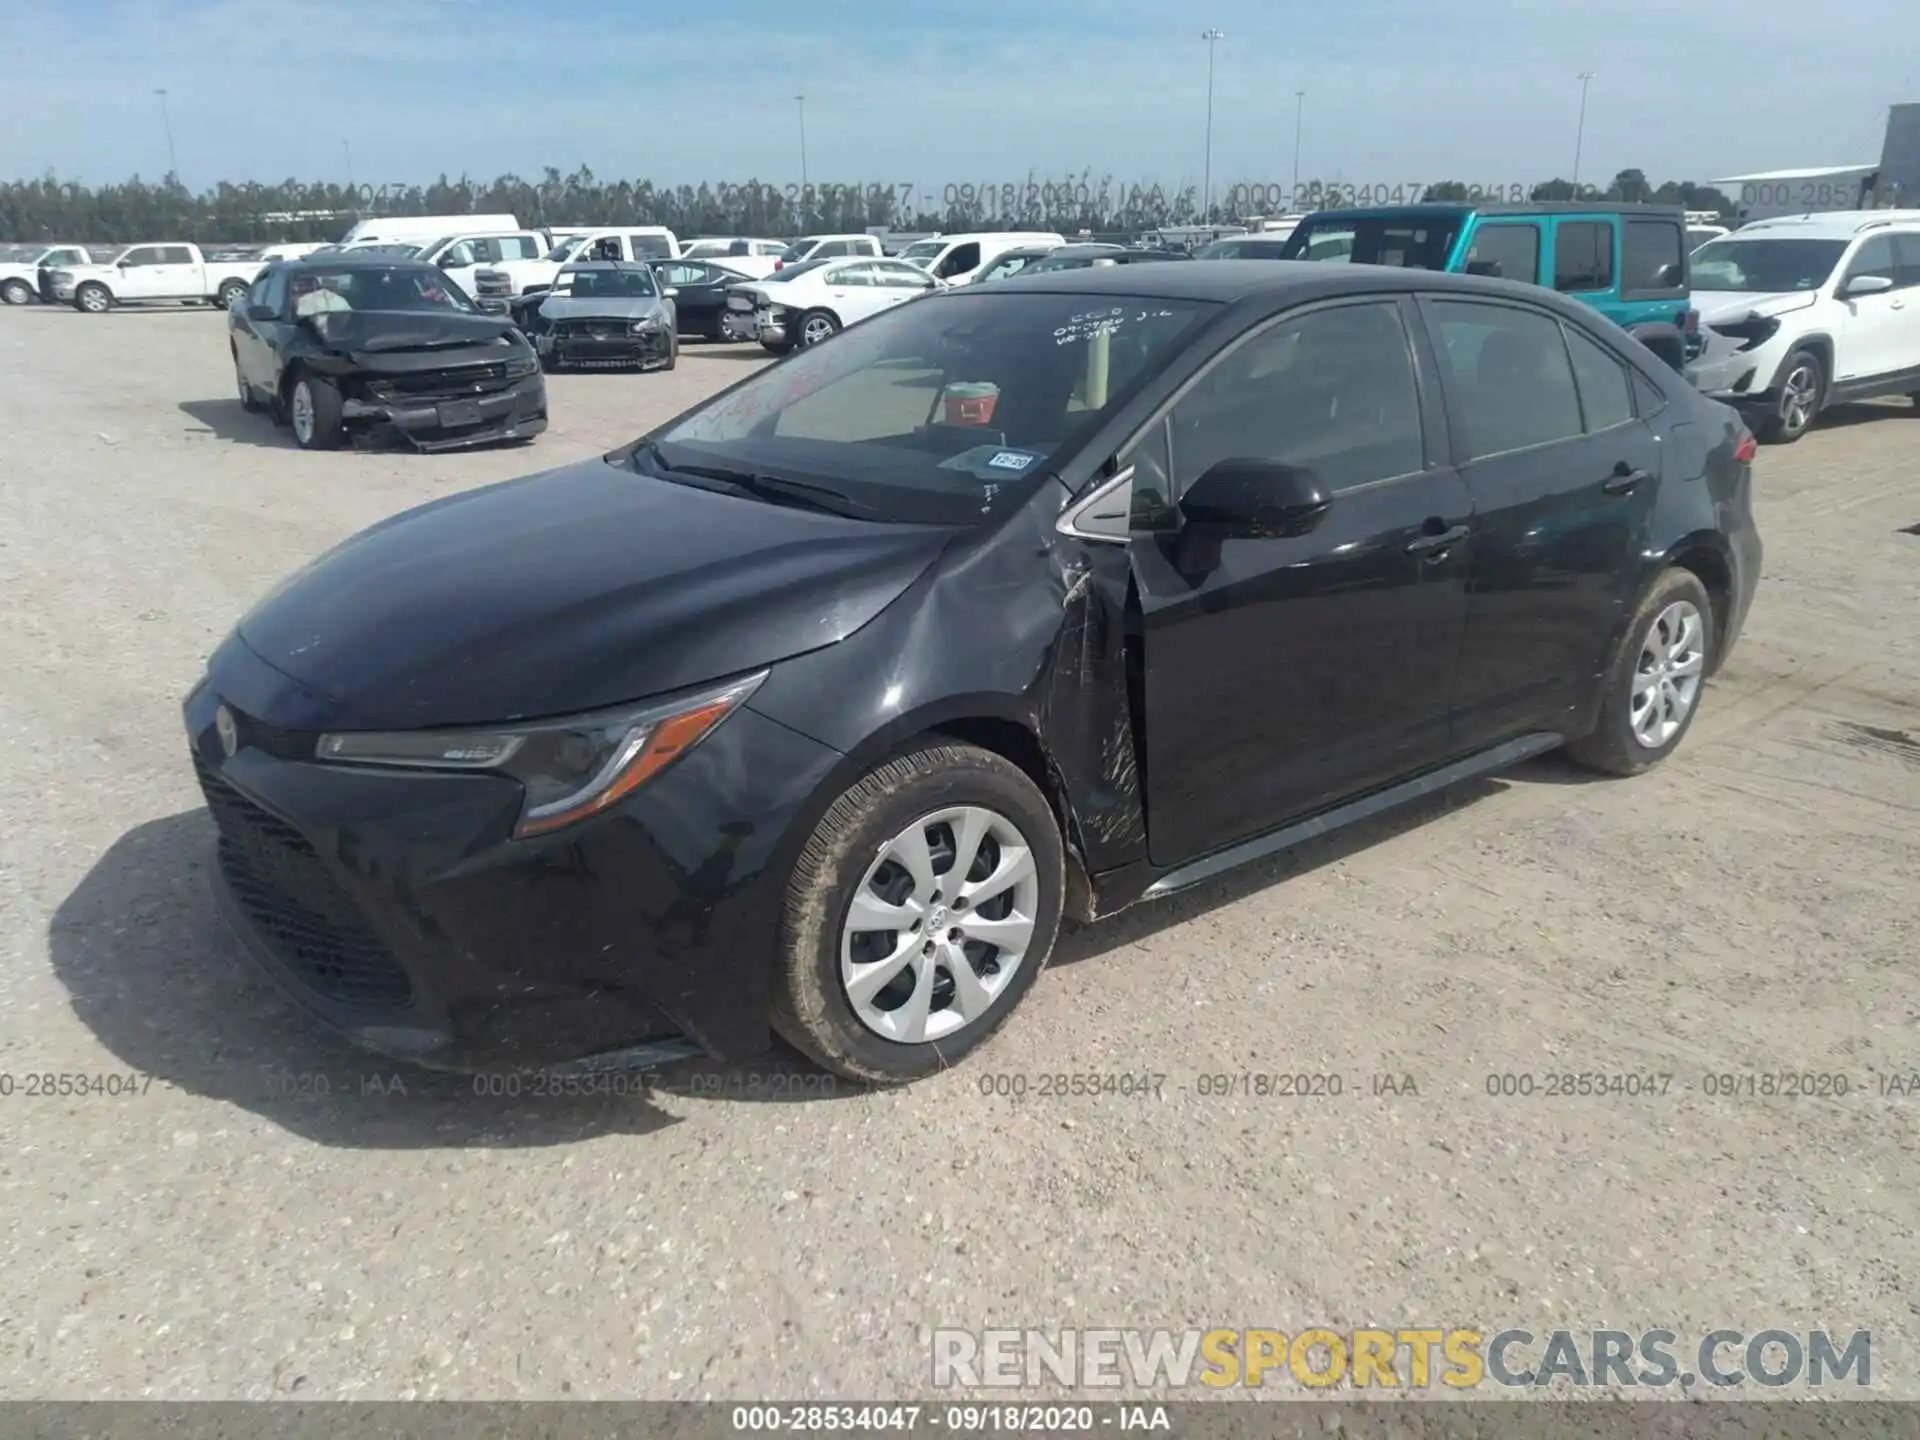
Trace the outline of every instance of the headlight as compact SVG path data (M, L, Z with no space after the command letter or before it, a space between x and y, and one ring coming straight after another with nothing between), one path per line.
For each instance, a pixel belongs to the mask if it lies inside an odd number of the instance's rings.
M663 322L656 316L649 316L633 322L630 328L632 333L641 334L657 332L663 328Z
M506 374L510 377L520 377L534 373L538 368L538 360L531 356L519 356L506 361Z
M607 809L693 748L749 697L767 677L764 670L752 677L670 701L548 721L487 729L383 733L350 732L322 735L315 755L320 761L410 768L497 771L519 780L526 791L514 838L545 834Z

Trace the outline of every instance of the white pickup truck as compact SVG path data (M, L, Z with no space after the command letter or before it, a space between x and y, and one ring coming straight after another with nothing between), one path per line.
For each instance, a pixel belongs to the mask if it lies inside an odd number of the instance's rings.
M0 301L8 305L24 305L39 297L39 272L41 268L90 263L92 259L86 248L78 245L0 247Z
M75 264L52 271L53 297L87 313L103 313L116 305L159 303L212 303L228 308L244 295L263 267L260 259L218 263L206 261L199 247L191 244L142 244L129 247L108 264Z
M636 225L573 233L554 247L543 260L515 266L515 280L520 294L551 288L557 275L566 265L578 262L603 261L644 262L680 258L680 245L674 233L665 227Z

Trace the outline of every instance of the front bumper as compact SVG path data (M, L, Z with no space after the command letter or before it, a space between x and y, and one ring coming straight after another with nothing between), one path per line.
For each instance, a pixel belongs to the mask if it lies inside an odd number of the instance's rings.
M503 776L328 765L301 758L313 742L258 718L290 684L230 639L183 708L192 760L218 831L216 881L223 909L252 956L305 1008L365 1048L439 1069L530 1068L704 1051L724 1060L751 1055L768 1046L769 985L786 877L811 818L812 796L841 757L744 706L680 761L605 815L547 838L509 839L521 800L519 783ZM223 698L239 719L240 743L226 756L213 719Z
M536 337L536 347L542 357L566 366L585 367L597 366L655 368L666 364L673 358L674 334L668 328L637 334L609 325L604 330L581 332L547 331Z
M548 428L547 401L544 379L537 371L501 389L466 395L382 396L367 388L343 401L342 414L349 429L362 435L394 434L424 451L444 450L510 439L531 438Z

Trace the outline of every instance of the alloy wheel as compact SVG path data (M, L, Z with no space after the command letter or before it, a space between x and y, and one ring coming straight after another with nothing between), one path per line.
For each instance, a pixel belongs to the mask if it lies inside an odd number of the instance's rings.
M803 343L810 345L817 344L831 337L835 331L834 323L825 316L813 316L806 321L803 330Z
M982 1020L1004 993L1032 948L1040 898L1039 879L1029 843L1012 821L993 809L962 805L935 811L918 819L887 842L860 881L843 922L839 967L847 999L863 1026L886 1039L913 1045L947 1038Z
M315 425L314 403L309 385L304 379L296 384L292 393L290 409L290 423L297 439L303 446L311 444L314 437Z
M1646 633L1635 668L1629 712L1630 727L1638 744L1647 749L1658 749L1667 744L1684 724L1696 700L1704 671L1704 623L1700 612L1690 601L1678 600L1662 610Z
M89 287L81 293L81 304L83 309L91 313L103 313L107 308L107 298L104 292L97 287Z
M1812 365L1803 363L1794 367L1783 383L1780 414L1784 430L1790 434L1796 434L1805 429L1812 419L1818 396L1818 380Z

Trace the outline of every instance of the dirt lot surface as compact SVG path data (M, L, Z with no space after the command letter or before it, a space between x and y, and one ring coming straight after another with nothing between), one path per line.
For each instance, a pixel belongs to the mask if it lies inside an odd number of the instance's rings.
M177 706L223 633L278 578L353 531L422 500L601 452L759 363L758 350L690 347L673 375L556 377L553 429L530 448L450 456L307 453L235 402L221 317L203 310L85 316L38 307L0 313L0 1389L6 1397L221 1398L930 1396L930 1326L1436 1326L1873 1331L1873 1389L1920 1398L1919 1102L1881 1089L1920 1070L1920 535L1920 422L1904 403L1846 409L1756 467L1767 571L1743 639L1677 758L1638 781L1591 781L1555 758L1069 938L1014 1023L960 1071L893 1093L833 1092L794 1058L753 1069L684 1065L648 1098L477 1097L468 1081L404 1073L330 1041L251 970L208 896L211 836L186 759ZM1338 1098L1213 1094L1208 1075L1337 1075ZM1670 1074L1666 1094L1546 1097L1549 1073ZM1164 1075L1149 1097L1041 1095L1046 1075ZM132 1094L28 1094L35 1076L135 1076ZM1758 1093L1779 1072L1845 1076L1848 1095L1792 1099ZM1533 1095L1489 1096L1497 1076L1536 1076ZM1410 1077L1418 1093L1377 1094L1378 1076Z

